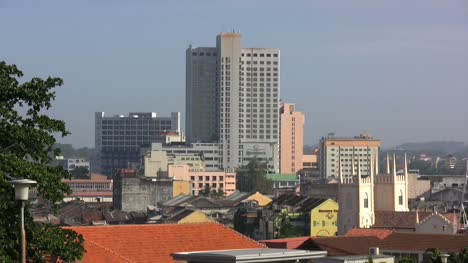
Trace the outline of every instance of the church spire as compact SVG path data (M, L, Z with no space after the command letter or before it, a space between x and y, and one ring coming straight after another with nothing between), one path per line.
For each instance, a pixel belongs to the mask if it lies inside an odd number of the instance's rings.
M387 151L386 162L386 173L389 174L390 174L390 165L389 154Z
M396 177L396 157L394 152L393 155L393 176Z
M408 175L408 170L407 159L407 155L405 151L404 156L404 176L406 179L407 181Z

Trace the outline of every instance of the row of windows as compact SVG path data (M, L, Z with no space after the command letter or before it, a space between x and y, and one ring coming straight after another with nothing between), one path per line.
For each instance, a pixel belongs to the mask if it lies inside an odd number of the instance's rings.
M197 177L198 181L211 181L209 180L214 181L222 181L224 180L224 176L191 176L191 180L194 181Z
M271 71L271 68L269 67L265 68L261 67L257 68L258 67L246 67L248 68L240 67L241 71L266 71L264 70L269 71ZM278 71L278 68L274 67L273 70L274 71ZM241 74L242 76L242 73Z
M197 52L192 52L192 56L217 56L217 53L216 52L210 53L212 52L203 52L195 53Z
M145 125L143 124L150 125L154 125L166 124L170 125L172 121L168 120L148 120L144 119L142 120L102 120L102 124L107 124L112 125L110 124L119 125Z
M340 148L340 151L354 151L352 150L357 151L369 151L372 149L368 148ZM339 150L338 149L334 148L331 148L331 151Z
M267 65L271 65L272 64L271 61L257 61L252 61L252 65L253 63L254 65L258 64L258 62L262 65L266 63L264 62L266 62ZM250 65L251 64L251 61L244 61L246 62L242 61L241 64L245 64L244 63L248 65ZM278 62L277 61L273 61L273 65L278 65Z
M272 54L268 53L267 54L261 53L242 53L241 56L244 57L244 56L249 57L272 57L272 55ZM273 57L278 57L278 54L276 53L274 54L273 55Z
M124 126L102 126L102 129L105 130L152 130L161 131L170 130L171 128L171 126L162 126L150 127Z

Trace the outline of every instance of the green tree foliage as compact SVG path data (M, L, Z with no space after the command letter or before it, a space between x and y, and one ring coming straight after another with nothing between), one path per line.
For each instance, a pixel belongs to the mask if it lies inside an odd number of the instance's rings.
M266 177L267 170L266 163L262 162L256 158L255 158L246 165L238 169L237 174L237 189L242 192L247 192L252 193L259 192L263 194L271 194L273 189L273 182Z
M216 198L223 197L225 194L221 189L217 190L213 188L212 188L207 184L206 184L203 190L199 191L199 195L201 196L208 197Z
M287 212L284 211L280 213L275 221L277 231L276 238L287 238L303 236L303 231L292 224L288 215Z
M448 259L448 262L453 263L468 263L468 247L464 247L459 253L451 253Z
M45 115L55 97L54 87L62 85L63 81L58 78L50 78L45 79L35 78L23 83L19 83L23 73L14 65L8 65L4 62L0 62L0 258L4 261L19 261L19 204L14 198L14 189L8 181L12 179L26 178L37 181L37 192L43 198L53 203L58 203L63 199L64 193L70 193L69 187L60 180L71 177L62 167L53 167L49 165L52 156L56 156L60 153L53 148L55 141L54 134L64 136L68 134L63 121L53 119ZM84 252L83 245L83 237L70 230L65 230L51 225L34 223L32 217L26 208L25 217L25 225L27 236L27 257L35 262L41 262L44 254L50 254L55 255L66 261L73 261L82 257Z
M83 158L89 160L93 159L95 154L95 149L86 147L84 147L76 149L70 144L62 144L58 143L54 144L54 148L56 148L60 149L60 154L66 158Z
M425 263L441 263L442 261L442 254L440 250L435 248L428 248L430 249L426 249L426 254L423 261ZM461 249L459 253L450 253L448 259L448 263L468 263L468 247L464 247L466 248Z

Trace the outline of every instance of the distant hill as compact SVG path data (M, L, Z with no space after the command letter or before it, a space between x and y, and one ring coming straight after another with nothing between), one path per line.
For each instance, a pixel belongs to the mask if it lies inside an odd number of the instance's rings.
M312 153L315 148L319 148L318 147L317 143L316 145L304 145L303 149L303 153L306 154L312 154Z
M397 147L398 150L411 151L434 151L446 153L453 153L462 152L466 150L464 143L465 142L447 141L434 141L432 142L409 143L405 143L398 146Z

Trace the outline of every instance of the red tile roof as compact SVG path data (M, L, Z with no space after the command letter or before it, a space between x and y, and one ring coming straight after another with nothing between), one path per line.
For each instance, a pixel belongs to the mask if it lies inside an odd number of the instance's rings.
M308 236L304 237L300 237L290 238L279 239L267 240L262 241L267 247L272 248L281 248L292 249L296 249L300 246L305 242L309 240L311 238Z
M416 221L416 212L412 211L405 212L399 211L375 211L375 222L372 228L379 228L404 230L408 230L412 231L415 229ZM420 221L425 218L431 214L431 212L419 212L418 215Z
M201 223L199 224L172 224L150 225L130 225L108 226L76 227L69 228L83 235L85 242L84 246L87 251L82 261L83 263L90 262L172 262L171 253L178 252L256 248L264 248L264 246L220 224L214 223Z
M441 251L446 252L459 252L463 248L468 246L468 235L455 235L433 234L420 234L412 233L394 232L385 239L384 238L383 242L381 246L382 250L403 250L424 251L428 248L437 248Z
M374 228L398 230L414 231L416 226L416 211L375 211L375 223L372 227ZM457 221L457 215L452 213L440 213L438 214L444 217L451 222ZM433 212L420 211L418 212L419 222L421 222L433 214Z
M394 232L393 230L379 229L352 229L348 231L345 236L347 237L372 236L379 238L380 240L384 239Z
M378 247L383 251L398 251L402 252L409 251L418 251L422 252L429 248L437 248L444 252L457 252L461 249L468 246L468 235L425 234L406 232L391 232L390 234L382 232L374 232L370 230L359 229L351 231L350 236L336 237L312 238L299 246L299 249L314 250L326 250L329 256L356 255L363 255L368 254L369 247ZM384 234L388 234L386 237ZM362 234L362 236L357 235Z
M299 247L299 249L314 250L324 250L328 252L328 256L358 255L364 255L368 254L369 247L373 247L380 243L380 239L374 236L357 236L355 237L332 237L312 238Z

